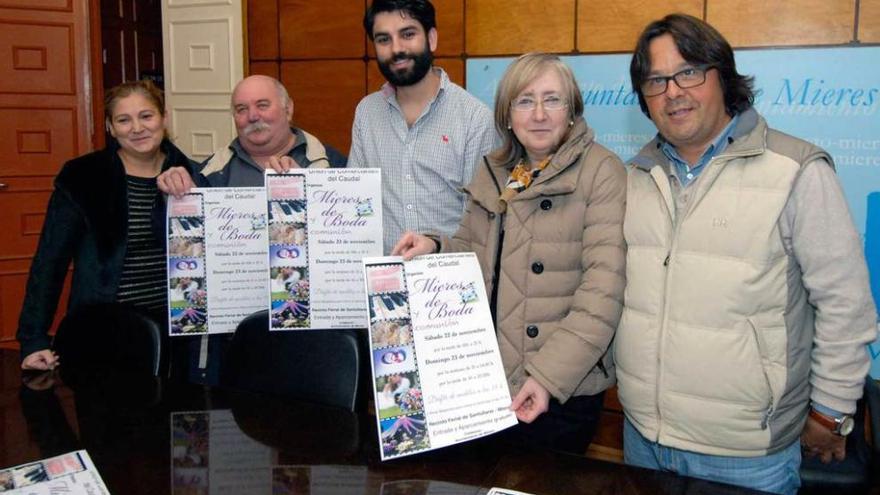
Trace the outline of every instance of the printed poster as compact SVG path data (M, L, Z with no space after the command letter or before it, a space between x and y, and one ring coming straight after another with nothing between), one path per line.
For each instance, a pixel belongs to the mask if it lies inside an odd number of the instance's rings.
M48 495L62 493L72 495L109 495L109 491L86 451L81 450L55 457L0 470L0 492L18 495Z
M511 398L503 368L481 272L474 252L423 256L407 262L398 257L369 258L364 260L376 412L383 460L448 446L495 433L518 423L514 414L510 409Z
M363 280L362 258L382 255L381 173L379 169L299 169L283 175L267 170L266 181L268 201L269 237L269 262L270 330L280 330L347 328L362 328L367 312L362 290Z
M180 199L169 196L167 213L169 304L169 332L171 336L196 334L233 333L238 323L247 316L266 308L268 239L266 227L266 189L259 188L195 188Z

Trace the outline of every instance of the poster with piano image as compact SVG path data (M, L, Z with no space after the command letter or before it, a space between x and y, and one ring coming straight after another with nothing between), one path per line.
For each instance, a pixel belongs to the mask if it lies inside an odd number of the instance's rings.
M364 258L363 266L365 277L376 415L383 460L404 456L452 445L492 434L516 424L516 416L508 409L511 399L503 367L480 268L475 253L423 255L405 263L400 257Z
M381 169L326 169L296 169L283 175L267 170L266 181L268 205L270 330L293 330L347 328L362 328L367 312L363 297L363 281L362 258L382 255Z
M245 188L196 188L179 199L169 195L167 213L169 333L173 336L212 333L232 333L242 318L266 308L267 301L268 245L266 199L265 187Z

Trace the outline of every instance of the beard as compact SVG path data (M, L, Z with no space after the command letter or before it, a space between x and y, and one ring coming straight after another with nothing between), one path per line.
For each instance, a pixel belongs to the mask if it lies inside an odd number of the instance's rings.
M394 54L390 59L386 60L377 59L378 66L385 79L394 86L399 87L411 86L417 83L423 79L431 68L433 61L433 54L427 44L422 52L412 54L402 53ZM391 68L391 64L408 59L413 61L412 67L401 71L396 71Z

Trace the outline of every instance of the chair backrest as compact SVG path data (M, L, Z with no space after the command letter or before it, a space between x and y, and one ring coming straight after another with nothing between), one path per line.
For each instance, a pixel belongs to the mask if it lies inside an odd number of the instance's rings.
M276 449L287 458L291 456L306 459L312 464L333 463L357 453L361 445L360 419L356 412L342 408L307 402L292 401L288 398L271 397L266 394L231 390L223 390L224 405L229 405L237 425L246 435L262 444ZM308 425L308 427L290 427L290 425Z
M880 387L869 375L866 379L863 396L857 403L857 410L854 415L855 427L847 439L845 461L833 461L828 464L822 464L818 458L803 458L800 471L802 486L800 493L804 494L817 493L825 494L846 493L857 493L865 490L870 486L872 474L880 456ZM873 448L869 445L865 427L866 421L870 424Z
M873 479L869 480L872 486L877 486L880 481L880 382L869 377L865 387L865 394L864 399L867 404L867 411L871 431L872 449L872 459L869 465L869 471Z
M225 357L220 373L220 386L269 394L297 400L346 408L353 411L356 404L361 356L352 330L319 330L269 331L268 309L250 315L239 324Z
M62 368L89 370L98 370L102 369L147 374L158 377L162 343L159 324L144 313L128 305L113 303L86 306L69 313L60 324L53 342L53 347L58 354Z

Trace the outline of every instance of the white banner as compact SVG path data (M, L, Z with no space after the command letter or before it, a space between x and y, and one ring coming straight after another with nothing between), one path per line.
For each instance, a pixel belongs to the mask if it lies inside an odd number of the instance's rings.
M283 175L268 171L266 177L269 219L269 290L271 305L270 329L277 330L347 328L362 328L367 312L363 297L363 272L361 262L363 257L382 255L381 169L299 169Z
M268 242L266 223L266 194L264 188L196 188L180 199L169 197L167 216L169 300L169 332L171 336L212 333L231 333L246 316L266 308L267 304Z
M474 252L423 256L404 263L400 257L365 258L366 295L370 313L369 322L376 411L383 460L447 446L492 434L518 423L514 414L510 409L511 398L503 367L479 264Z

